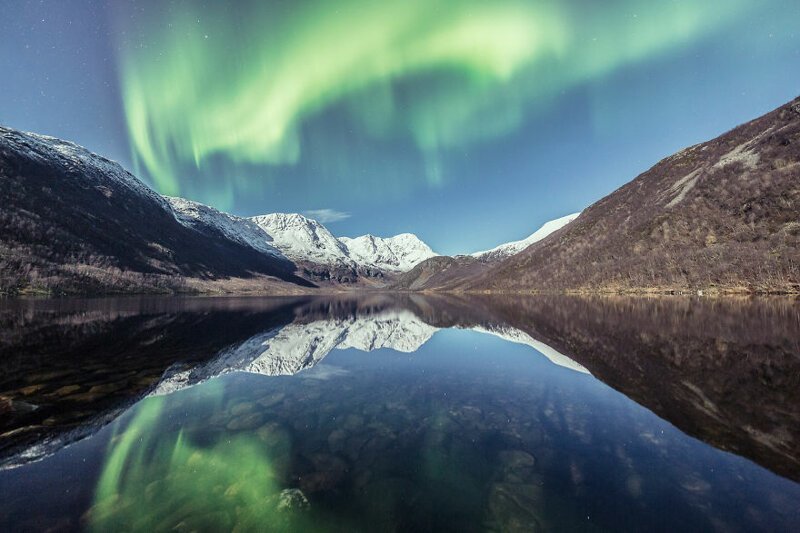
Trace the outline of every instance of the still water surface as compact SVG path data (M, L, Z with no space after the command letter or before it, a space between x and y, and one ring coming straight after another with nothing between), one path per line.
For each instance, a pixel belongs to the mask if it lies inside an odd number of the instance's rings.
M800 470L798 442L800 359L797 303L783 300L736 301L546 298L472 300L374 295L357 299L119 299L4 302L0 313L3 323L0 370L0 529L6 531L221 531L793 531L800 523Z

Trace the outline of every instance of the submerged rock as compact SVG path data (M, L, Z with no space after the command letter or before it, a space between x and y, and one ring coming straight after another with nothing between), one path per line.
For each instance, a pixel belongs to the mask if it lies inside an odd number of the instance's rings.
M498 453L498 460L500 463L500 474L504 481L521 482L528 481L530 477L534 472L535 458L530 454L521 450L505 450Z
M346 451L346 446L348 435L346 431L340 429L336 429L329 434L327 441L329 450L333 453L338 453Z
M295 488L283 489L278 496L277 507L277 511L304 511L310 508L310 504L308 499L302 490Z
M258 400L258 404L264 408L268 408L274 406L283 401L286 396L286 394L282 392L274 392L265 396Z
M256 412L253 413L245 414L232 419L226 426L227 429L232 431L247 430L254 429L263 423L263 414Z
M489 515L486 526L490 531L515 532L521 532L542 531L541 516L543 500L541 488L531 484L507 483L497 483L491 486L488 505Z
M307 474L303 474L300 478L300 485L306 492L311 493L330 490L338 486L345 478L349 470L347 463L343 460L333 455L325 454L315 454L310 458L315 470Z
M230 414L234 416L244 415L242 414L248 413L254 410L255 406L252 402L241 402L234 405L230 410Z

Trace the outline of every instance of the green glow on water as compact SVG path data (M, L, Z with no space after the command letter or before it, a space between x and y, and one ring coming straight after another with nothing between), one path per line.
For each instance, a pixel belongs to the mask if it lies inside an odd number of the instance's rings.
M279 509L280 489L263 443L249 433L222 436L208 444L196 444L184 432L164 430L165 397L152 397L141 402L128 426L112 439L103 471L96 488L95 503L89 515L90 529L96 531L130 530L135 531L169 530L176 526L181 530L284 530L298 527L290 511Z

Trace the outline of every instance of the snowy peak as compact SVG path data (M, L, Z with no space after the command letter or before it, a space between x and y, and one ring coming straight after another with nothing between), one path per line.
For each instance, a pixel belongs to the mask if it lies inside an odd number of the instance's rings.
M545 223L542 227L528 237L524 239L503 244L489 250L474 253L469 255L483 261L490 261L501 260L516 254L567 225L578 217L581 213L574 213Z
M437 255L432 249L415 235L408 233L403 233L389 238L383 238L369 235L353 238L341 237L340 241L345 245L351 258L361 265L370 266L385 270L400 271L408 271L421 261Z
M388 238L384 238L368 235L354 238L336 237L322 224L299 214L277 213L253 217L249 219L272 237L272 244L280 250L288 257L295 260L308 261L325 265L344 265L391 271L402 271L409 270L418 263L436 255L433 250L413 234L405 233Z
M275 213L252 217L249 220L256 224L272 238L272 244L288 257L296 261L309 261L322 264L352 264L353 260L349 256L345 245L339 240L324 226L318 222L299 214Z
M272 244L272 237L254 222L248 219L222 212L212 207L196 202L177 197L164 197L173 209L176 219L185 226L195 229L201 230L211 227L229 239L251 247L263 253L276 256L282 255Z

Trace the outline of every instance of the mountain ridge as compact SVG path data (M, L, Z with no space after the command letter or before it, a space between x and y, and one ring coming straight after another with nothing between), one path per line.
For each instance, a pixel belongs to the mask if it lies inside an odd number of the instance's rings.
M205 292L242 290L243 285L261 290L293 292L313 287L312 283L295 275L292 263L280 257L267 255L226 237L216 230L204 233L188 227L176 218L169 202L116 163L75 144L55 138L0 127L0 196L6 200L0 212L0 293L122 293Z

